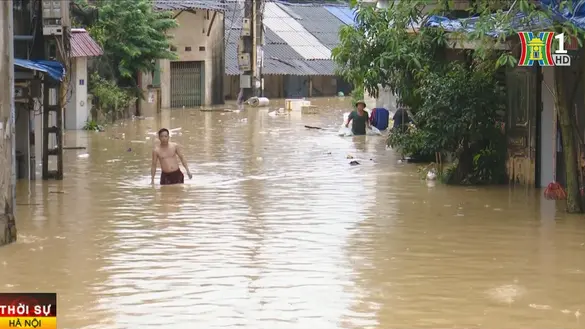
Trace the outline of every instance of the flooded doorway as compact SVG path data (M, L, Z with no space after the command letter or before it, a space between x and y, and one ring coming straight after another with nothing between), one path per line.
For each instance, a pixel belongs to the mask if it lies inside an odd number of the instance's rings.
M205 93L204 72L204 61L176 61L171 63L171 107L174 108L189 107L187 108L201 106L204 102Z

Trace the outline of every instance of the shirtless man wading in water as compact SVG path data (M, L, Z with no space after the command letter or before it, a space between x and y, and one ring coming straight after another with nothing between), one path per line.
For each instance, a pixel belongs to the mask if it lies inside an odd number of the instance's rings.
M184 183L184 176L179 167L179 164L177 160L177 155L187 172L189 179L191 179L192 175L181 151L180 146L175 143L169 142L169 129L163 128L158 131L158 135L160 142L160 144L156 146L152 153L151 180L151 184L154 184L154 178L156 173L157 163L160 160L161 170L160 185L180 184Z

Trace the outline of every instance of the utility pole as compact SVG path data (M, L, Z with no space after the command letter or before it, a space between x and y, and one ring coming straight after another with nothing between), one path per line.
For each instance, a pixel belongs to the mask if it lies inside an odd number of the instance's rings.
M45 39L46 56L51 56L50 50L54 45L56 52L56 60L60 62L65 68L65 76L61 82L51 82L47 76L44 80L43 105L43 146L42 175L44 180L50 179L63 180L63 162L64 118L65 106L67 102L69 66L70 42L70 23L69 6L70 0L53 0L42 2L43 18L43 32ZM49 156L56 156L57 170L49 170ZM57 97L56 104L50 104L50 89L57 89ZM49 137L53 134L55 136L56 146L49 148ZM53 114L55 121L53 127L51 120Z
M14 128L15 120L14 87L14 47L13 40L14 36L13 23L13 0L0 1L0 15L2 19L0 22L0 80L3 86L0 90L0 245L8 244L16 241L16 229L14 212L15 206L15 185L16 181L15 146L15 132Z
M239 63L240 67L243 71L243 73L240 77L240 86L242 90L242 101L245 101L254 95L254 68L256 60L254 56L256 52L254 48L255 41L254 41L255 19L254 14L255 10L255 0L244 0L244 18L242 24L242 30L241 39L243 46L243 50L239 55Z
M254 95L259 97L263 95L262 71L263 59L263 22L264 0L254 0L254 45L254 53L253 57L255 61L254 62L254 80L255 86Z
M244 5L244 15L240 37L242 48L239 52L239 64L240 68L243 72L240 77L241 98L238 97L240 102L248 99L253 96L261 96L263 91L261 69L262 71L262 61L263 53L262 49L263 39L263 22L264 0L245 0Z

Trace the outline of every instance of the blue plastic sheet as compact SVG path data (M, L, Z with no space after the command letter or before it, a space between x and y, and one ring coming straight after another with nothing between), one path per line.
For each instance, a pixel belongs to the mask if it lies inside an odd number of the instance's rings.
M14 65L23 68L32 70L39 71L46 73L53 79L58 81L62 81L65 75L65 70L64 66L60 63L56 61L40 60L32 60L18 59L14 58Z
M542 6L549 8L553 14L553 19L560 22L564 22L568 21L581 29L585 29L585 0L573 1L569 1L565 3L569 5L567 9L567 7L560 8L560 4L561 0L541 0L540 2Z
M551 13L551 19L557 22L569 22L580 28L585 30L585 0L580 0L573 3L571 1L567 2L572 4L571 8L560 7L561 0L540 0L540 5L549 9ZM430 16L425 26L432 27L436 27L441 28L449 32L473 32L478 18L476 17L457 19L452 20L446 17L436 16ZM512 20L512 27L517 30L525 29L528 31L532 30L545 29L552 27L552 21L544 18L538 19L534 18L529 21L527 17L522 13L518 13ZM503 31L499 30L487 31L487 35L494 37L499 36Z
M356 14L355 10L351 9L350 7L330 6L325 6L322 8L325 8L330 13L347 25L353 26L357 25L356 24L355 20Z

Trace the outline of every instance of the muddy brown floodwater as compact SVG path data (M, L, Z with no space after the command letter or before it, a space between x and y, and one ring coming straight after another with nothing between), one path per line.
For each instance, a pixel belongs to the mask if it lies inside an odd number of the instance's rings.
M567 216L555 210L554 202L542 200L541 191L519 188L458 188L432 185L420 180L414 165L398 163L393 151L385 149L384 138L375 136L343 138L336 135L343 112L349 102L330 99L314 101L324 110L322 115L271 117L265 110L251 109L237 113L202 112L197 110L164 111L159 118L121 122L102 133L67 132L67 146L87 146L87 150L65 150L65 180L18 185L18 243L0 249L0 290L7 292L58 292L60 328L186 328L314 329L353 328L583 328L585 307L585 221L583 216ZM153 140L149 134L162 126L183 129L171 139L184 145L195 178L178 187L149 187L149 162ZM354 156L362 165L350 166L347 154ZM329 129L309 130L304 125L320 126Z

